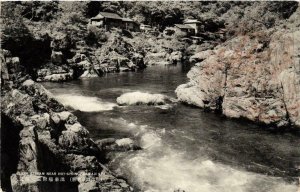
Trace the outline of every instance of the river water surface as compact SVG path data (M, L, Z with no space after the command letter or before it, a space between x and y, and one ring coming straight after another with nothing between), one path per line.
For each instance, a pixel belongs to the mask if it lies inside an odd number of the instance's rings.
M67 106L73 109L79 120L90 132L91 136L94 140L111 137L120 138L129 137L139 142L143 150L116 153L109 166L117 174L125 178L138 190L152 192L171 192L175 191L196 192L297 192L299 170L299 162L300 152L299 148L300 138L298 134L284 133L275 133L248 122L233 121L212 113L206 113L197 108L176 102L160 106L117 106L116 99L123 94L137 91L142 92L163 94L171 98L176 98L174 91L178 85L187 82L186 71L180 64L176 66L152 66L141 72L108 74L103 77L78 80L65 83L44 83L43 85L51 91L57 99Z

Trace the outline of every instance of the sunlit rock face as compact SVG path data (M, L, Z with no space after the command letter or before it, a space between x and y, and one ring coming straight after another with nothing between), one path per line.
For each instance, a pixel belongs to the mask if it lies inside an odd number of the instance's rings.
M197 60L197 55L201 56L198 61L204 60L197 63L188 74L190 80L187 84L181 85L176 89L177 95L181 101L201 107L208 108L212 110L220 110L225 116L237 118L243 117L251 120L279 126L300 126L300 66L299 62L300 38L300 32L299 25L293 25L292 30L285 27L240 35L218 46L213 51L197 54L192 59Z

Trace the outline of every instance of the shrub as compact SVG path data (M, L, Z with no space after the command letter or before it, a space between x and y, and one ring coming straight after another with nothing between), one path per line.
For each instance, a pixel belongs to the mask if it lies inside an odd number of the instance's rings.
M98 43L106 42L108 38L108 37L104 29L96 27L97 26L88 25L88 32L85 38L86 44L92 46L96 46L100 44Z

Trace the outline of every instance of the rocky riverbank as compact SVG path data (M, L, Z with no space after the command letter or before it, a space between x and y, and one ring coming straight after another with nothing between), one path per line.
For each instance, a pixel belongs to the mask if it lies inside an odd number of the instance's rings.
M159 2L160 6L148 2L149 6L140 2L136 3L111 2L95 5L100 2L70 2L53 2L44 3L6 2L1 9L4 27L1 44L1 113L1 148L2 186L5 190L24 191L42 191L72 189L80 191L134 191L124 179L116 177L104 165L105 153L111 151L123 151L140 149L130 138L101 140L94 142L89 136L87 129L80 124L75 116L67 110L45 89L38 82L48 81L61 82L80 78L97 77L109 72L125 72L141 70L150 65L169 65L188 60L195 65L188 74L190 81L176 89L177 96L183 102L221 113L228 117L243 118L277 127L300 127L300 65L299 61L300 41L299 6L294 2L234 2L192 3L178 2L171 4ZM122 16L128 15L159 28L154 34L115 29L109 31L88 25L88 19L96 15L101 11L122 12ZM197 43L192 42L192 38L184 38L176 35L170 36L163 33L164 28L183 22L182 18L198 18L203 24L203 33L197 38L202 40ZM121 95L117 101L119 105L157 105L173 102L163 96L138 93L140 97L132 99L132 95L128 94ZM69 180L74 176L76 182L67 182L45 185L43 172L52 172L77 173L64 178Z
M190 81L186 84L180 85L176 90L178 98L182 101L203 108L219 112L228 117L237 118L246 118L252 121L259 122L278 127L300 127L300 65L299 61L300 41L299 19L300 11L299 7L285 23L275 27L237 35L237 36L218 46L214 49L197 53L190 59L197 63L188 74Z
M170 40L149 34L145 38L145 34L132 32L132 37L127 37L124 31L116 29L110 32L106 32L107 38L102 44L101 47L97 48L87 45L85 41L79 41L74 45L70 45L67 35L56 35L50 34L51 43L50 44L51 55L48 55L49 59L45 59L45 63L35 69L33 76L37 82L43 82L47 81L54 82L61 82L68 81L80 78L96 77L101 76L106 73L127 72L141 70L152 65L163 65L176 64L182 62L184 58L183 54L184 54L180 47L171 49L167 47L170 47L174 41L182 47L186 44L189 45L192 43L187 43L183 41L175 40ZM145 41L142 48L140 44L141 41ZM154 42L160 42L157 44Z
M17 67L18 58L6 56L2 54L1 61L2 78L1 97L1 175L3 179L1 185L4 191L60 191L70 189L81 191L134 191L123 179L115 177L102 163L105 155L102 144L98 146L89 136L87 129L80 124L75 116L64 108L45 88L23 75ZM116 145L125 148L124 142L116 140ZM55 182L55 185L51 184L48 182ZM59 175L60 172L65 175Z
M151 65L163 65L176 64L186 60L197 50L212 48L222 41L226 39L223 35L218 34L214 34L209 30L209 26L213 26L212 30L217 31L224 26L218 21L203 21L203 27L207 28L209 32L204 32L195 43L191 38L187 38L182 34L167 34L163 32L165 28L179 22L183 19L182 14L175 6L169 14L168 19L172 19L171 23L165 23L163 27L158 28L159 26L157 22L151 21L153 27L151 28L152 32L147 32L129 31L124 29L114 28L109 30L89 24L89 19L107 6L111 5L100 5L94 2L84 3L56 3L58 2L30 4L22 3L4 3L2 9L2 15L4 22L3 38L1 43L2 49L9 50L12 56L19 57L19 64L34 81L41 82L47 81L58 82L62 82L80 78L96 77L101 76L106 73L119 72L127 72L141 70ZM116 3L120 7L130 7L130 3ZM139 14L146 14L142 12L133 15L140 17ZM142 17L146 19L147 16L143 15ZM32 18L27 16L33 14ZM111 12L118 12L117 9ZM18 12L25 12L21 14Z

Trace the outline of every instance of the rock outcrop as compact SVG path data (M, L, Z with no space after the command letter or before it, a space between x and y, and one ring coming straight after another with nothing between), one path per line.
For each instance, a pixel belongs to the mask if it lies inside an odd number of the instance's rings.
M108 152L115 151L125 151L138 150L142 148L140 147L139 147L135 141L129 138L116 139L112 138L105 138L107 139L102 139L95 141L95 142L100 149L104 151L110 151Z
M148 65L166 65L171 64L171 63L168 58L169 58L169 54L166 52L160 52L156 53L148 53L145 58L145 64Z
M60 82L71 80L73 79L74 74L74 70L66 65L59 65L61 66L51 64L49 65L42 66L44 67L42 68L37 70L37 77L36 81L41 82L41 81Z
M7 67L7 63L2 64L2 71L8 71L7 78L3 79L1 83L6 84L9 80L13 86L2 87L1 108L1 118L2 122L1 129L1 166L5 167L0 175L5 177L3 186L9 191L53 191L73 188L77 191L132 191L132 189L124 180L116 178L101 162L103 158L104 154L89 136L87 131L77 120L76 116L69 112L56 100L52 96L44 87L27 78L13 78ZM5 61L10 59L2 55ZM71 175L59 175L59 172ZM64 182L59 183L62 178ZM55 182L56 184L50 183L48 182Z
M164 65L175 64L181 62L183 58L183 56L182 52L178 51L176 51L169 53L163 50L161 52L155 53L150 53L146 54L145 59L145 64L148 65Z
M153 94L140 92L136 91L138 92L134 92L126 93L122 94L121 96L117 98L117 103L120 105L162 105L169 101L168 97L164 95L160 94Z
M177 96L181 101L204 108L218 111L229 117L238 118L242 117L255 121L278 126L300 126L300 59L299 55L300 47L300 33L299 24L295 24L290 28L284 26L277 27L272 29L259 31L246 34L241 34L234 38L218 46L213 50L205 51L197 54L190 59L194 62L198 62L191 70L188 74L190 81L186 84L180 85L176 90ZM298 14L299 9L293 14Z

